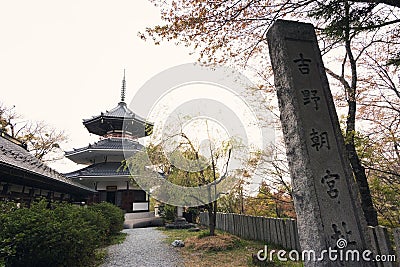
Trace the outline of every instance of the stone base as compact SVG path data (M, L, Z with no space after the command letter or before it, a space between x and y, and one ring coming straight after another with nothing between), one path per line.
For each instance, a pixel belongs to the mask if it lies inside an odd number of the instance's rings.
M166 229L184 229L195 228L196 226L195 224L189 223L187 222L185 218L181 217L179 217L173 222L175 223L167 224L165 225Z
M154 212L143 212L139 213L129 213L125 214L124 229L140 228L147 227L151 227L162 226L164 225L164 221L163 219L159 217L155 217Z

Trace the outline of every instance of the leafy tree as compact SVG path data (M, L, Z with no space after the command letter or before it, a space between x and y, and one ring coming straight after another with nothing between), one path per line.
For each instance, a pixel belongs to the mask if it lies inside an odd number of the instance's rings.
M251 0L241 1L215 1L201 0L195 1L185 0L173 1L149 0L161 9L161 17L165 23L161 25L147 28L145 32L139 33L140 37L144 39L151 38L157 45L163 40L175 40L188 46L192 45L199 51L201 59L208 63L226 62L232 58L247 65L251 57L260 55L261 61L256 61L264 66L267 59L266 40L266 32L274 21L281 18L289 18L307 20L307 16L318 17L314 21L327 33L335 33L340 34L348 19L352 30L359 32L396 24L400 22L395 16L388 16L400 7L397 1L377 1L373 0L357 1L334 0L325 2L316 0L284 1ZM342 10L345 5L350 6L349 17L343 17Z
M138 175L142 176L146 174L149 167L150 163L144 159L148 154L152 167L157 171L162 173L167 180L174 184L187 187L196 187L211 184L217 186L218 182L224 180L228 174L228 166L230 159L231 148L230 147L230 142L221 142L220 147L216 148L209 146L209 152L210 158L208 159L200 153L200 148L197 148L192 140L183 132L182 132L166 139L179 137L176 142L176 146L172 152L166 157L162 142L156 145L151 144L147 147L145 152L138 153L124 162L125 167L129 166L131 170L136 170ZM215 235L216 219L216 214L218 209L217 200L213 200L212 202L203 204L202 207L208 211L210 235ZM172 192L162 192L162 194L172 197L172 194L180 194L173 189ZM149 185L149 188L157 189L157 185ZM186 166L177 166L178 162ZM222 167L218 165L224 160ZM213 192L209 192L211 195Z
M282 218L287 217L295 218L295 215L293 203L291 196L287 194L285 189L276 191L276 190L271 188L266 182L263 182L259 188L259 193L255 196L249 196L246 200L246 214L258 216L262 216Z
M345 134L346 148L362 199L362 207L366 218L369 225L377 225L378 223L376 212L373 205L365 169L357 152L355 138L358 103L361 102L359 95L369 87L364 87L366 79L362 76L364 72L362 67L360 72L360 63L368 55L368 51L375 49L379 49L382 43L391 43L395 44L397 38L382 39L381 31L387 25L400 23L395 19L391 20L396 13L376 10L376 5L371 3L354 7L347 1L341 1L332 6L330 5L323 5L314 12L311 13L312 16L321 16L327 21L327 25L323 32L328 38L332 38L337 42L344 46L344 54L342 62L342 68L339 75L327 68L328 73L341 84L344 90L347 107L346 127ZM396 31L396 29L389 27L385 33ZM384 15L388 16L386 20L382 22ZM373 91L369 88L368 93ZM365 38L361 41L359 38Z
M151 38L157 45L163 40L171 40L193 47L199 54L200 61L207 63L234 63L253 70L262 81L261 89L273 92L273 87L267 82L271 75L271 70L267 54L266 33L271 25L276 19L285 18L311 22L316 26L322 49L323 55L342 67L338 70L327 68L327 72L342 90L339 99L347 108L345 137L347 153L361 194L363 211L369 225L377 225L377 216L373 207L365 169L356 150L355 139L357 113L360 109L359 104L385 102L390 105L384 94L377 98L372 97L377 87L368 87L370 82L364 73L370 72L377 73L375 67L388 65L399 66L400 50L399 46L400 26L399 14L400 2L395 0L345 0L319 1L315 0L285 1L249 0L245 1L212 1L204 0L192 1L186 0L172 1L150 0L161 9L161 17L165 23L149 28L143 33L138 33L142 39ZM386 60L382 61L373 54L386 52ZM371 66L363 64L370 57L378 60Z
M245 171L242 172L243 178L238 180L238 181L229 192L228 192L219 199L218 210L219 212L230 213L245 214L245 200L246 196L245 187L250 184L249 183L245 177L249 177L248 173Z
M21 116L15 112L14 108L16 107L14 106L11 108L4 106L1 102L0 104L0 129L7 132L13 137L14 137L20 133L16 130L16 120L17 120L21 118Z
M359 119L366 121L369 125L368 130L363 132L359 148L361 157L371 184L371 189L375 207L378 213L381 224L396 227L400 225L400 213L398 201L400 194L400 100L400 78L398 75L398 66L394 64L384 64L383 62L391 63L391 59L389 55L390 48L389 46L384 50L380 50L381 53L369 54L363 62L371 69L367 74L367 86L374 89L372 94L363 97L361 104Z
M381 139L372 139L368 136L357 132L356 137L356 145L359 154L367 171L367 175L370 182L371 193L373 197L374 205L378 213L380 224L394 228L400 226L400 209L398 200L400 193L400 175L399 171L400 163L400 159L392 147L393 138L390 134Z
M46 156L53 152L57 152L60 148L59 144L67 140L67 138L64 131L59 131L42 121L34 122L36 121L26 121L22 120L22 116L15 111L15 106L10 108L0 103L0 131L3 131L15 138L26 144L29 151L38 159L45 160Z

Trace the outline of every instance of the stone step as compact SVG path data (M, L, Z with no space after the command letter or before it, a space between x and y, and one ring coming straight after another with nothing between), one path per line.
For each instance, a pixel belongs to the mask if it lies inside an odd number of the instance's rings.
M151 218L155 217L153 210L152 212L144 212L130 213L126 213L125 216L125 220L130 220L146 218Z
M150 217L146 218L142 218L129 220L125 220L124 225L124 229L141 228L147 227L164 226L164 222L162 218L158 217Z

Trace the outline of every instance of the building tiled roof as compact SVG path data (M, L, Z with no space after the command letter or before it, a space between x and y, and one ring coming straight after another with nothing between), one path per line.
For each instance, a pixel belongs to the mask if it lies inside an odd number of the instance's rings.
M129 176L130 174L129 170L128 168L124 169L125 168L121 167L122 164L118 162L102 162L104 163L99 163L91 165L82 169L70 173L64 174L69 178L87 177L91 177L95 176L97 177L106 176Z
M87 150L111 150L109 149L117 150L121 150L121 154L123 150L128 151L138 151L142 149L143 147L141 144L134 140L129 139L125 138L114 138L110 137L112 138L106 138L82 148L76 149L72 151L67 151L65 152L66 156L79 152Z
M38 176L46 179L50 182L60 183L69 186L78 187L85 190L92 191L93 190L72 181L56 171L52 169L31 154L17 143L12 141L12 138L8 137L8 138L3 134L0 138L0 165L6 166L10 168L21 170L26 173L34 176Z

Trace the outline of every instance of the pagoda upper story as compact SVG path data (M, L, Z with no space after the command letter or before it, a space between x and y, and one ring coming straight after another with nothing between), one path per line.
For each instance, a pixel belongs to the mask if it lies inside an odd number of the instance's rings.
M97 142L84 147L65 152L66 157L79 164L93 164L103 162L121 162L125 156L134 155L144 147L136 141L138 139L150 135L154 126L130 110L125 102L125 96L126 84L124 71L121 92L121 99L117 106L110 110L88 119L84 119L83 123L89 132L100 136L102 138Z
M84 164L88 165L103 162L120 162L124 160L124 157L132 156L143 149L143 146L135 140L127 138L119 137L109 137L98 141L85 147L80 148L65 152L66 157L78 164Z
M150 135L152 131L153 125L149 123L143 118L137 115L128 108L125 102L125 92L126 88L125 73L124 74L121 92L121 100L116 107L106 112L88 119L84 119L83 123L89 132L104 137L119 137L136 139Z
M134 113L128 108L125 102L121 101L116 107L109 111L103 112L99 115L93 117L89 119L84 119L83 123L90 133L105 137L112 136L116 137L135 138L133 139L144 137L149 135L151 131L153 125L146 122L145 120Z

